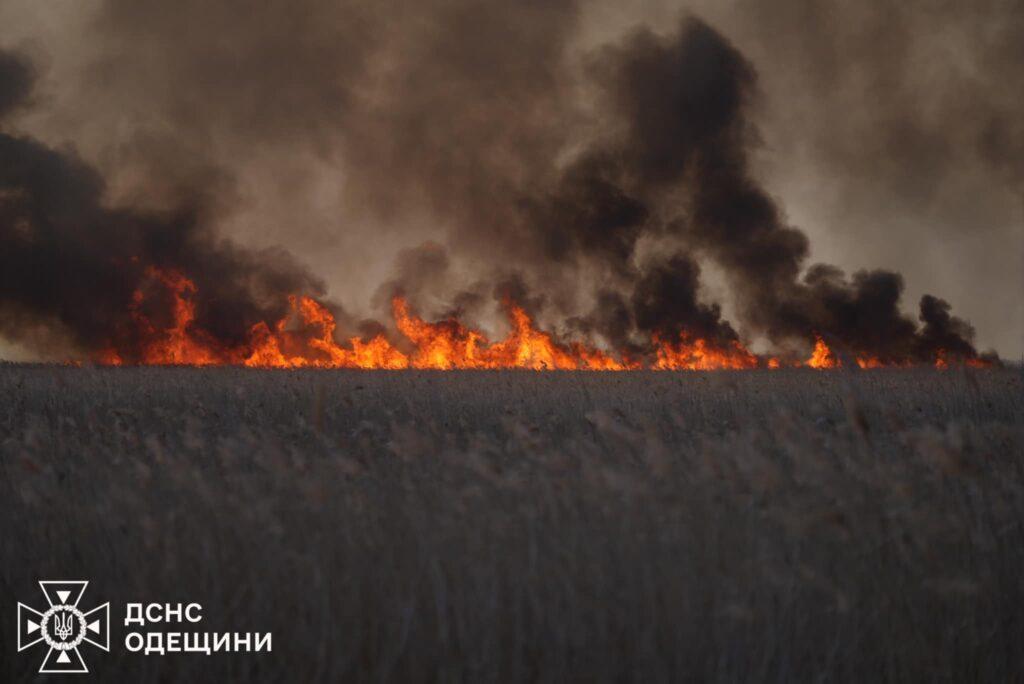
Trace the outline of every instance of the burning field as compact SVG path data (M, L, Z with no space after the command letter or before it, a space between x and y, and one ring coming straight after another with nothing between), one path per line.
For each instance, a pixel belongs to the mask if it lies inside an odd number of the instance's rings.
M521 161L529 167L526 175L480 160L472 175L426 173L413 153L402 161L413 187L451 196L445 183L461 181L464 201L446 209L435 202L429 213L454 228L444 243L429 240L398 251L392 275L378 286L374 299L378 317L353 315L325 292L325 284L283 249L250 249L218 233L216 201L200 192L161 207L111 206L104 176L73 153L12 132L0 132L0 335L30 348L40 360L117 365L231 365L276 368L635 370L640 369L691 370L858 366L988 366L999 361L994 353L978 354L972 325L952 314L948 302L926 293L919 301L917 320L901 311L904 278L893 270L865 269L848 276L833 265L809 262L810 244L751 171L757 129L749 116L758 88L755 68L723 35L699 19L686 18L664 36L643 28L593 52L580 76L602 106L592 134ZM34 68L18 54L0 52L0 118L31 103ZM720 302L704 291L703 264L713 264L728 287ZM473 185L486 178L487 192Z
M417 3L175 0L0 1L0 601L5 611L42 577L83 577L116 608L112 648L89 661L102 680L145 682L573 682L977 682L1024 681L1024 417L1021 196L1024 169L1024 4L776 0L770 3L422 0ZM273 633L272 651L148 653L128 646L125 604L201 602L205 634ZM0 681L36 681L39 666L18 652L26 629L66 657L97 623L50 602L62 621L57 647L46 623L0 615Z
M510 332L505 339L492 343L484 332L468 328L454 318L429 323L410 312L406 299L398 295L392 299L393 322L409 351L404 352L381 333L367 340L355 337L340 345L336 338L337 323L331 311L314 298L288 296L289 312L271 327L263 321L253 325L245 342L237 347L227 347L195 324L197 289L194 283L180 274L151 270L147 275L152 284L165 289L157 294L169 299L170 321L159 326L146 313L147 296L139 289L132 296L130 337L138 338L138 354L128 357L128 363L147 365L184 365L201 366L234 365L261 368L348 368L393 370L408 369L506 369L623 371L644 369L667 370L778 369L785 366L831 369L842 367L842 361L819 335L816 339L811 356L802 362L754 355L735 339L723 346L681 331L677 340L651 339L648 354L609 353L582 343L559 343L550 333L537 329L528 312L511 300L504 301ZM997 360L959 353L950 358L944 348L936 347L927 362L942 370L952 363L987 368ZM862 369L914 365L913 358L880 360L878 356L863 354L847 360ZM98 352L92 359L103 365L123 366L127 360L113 347Z

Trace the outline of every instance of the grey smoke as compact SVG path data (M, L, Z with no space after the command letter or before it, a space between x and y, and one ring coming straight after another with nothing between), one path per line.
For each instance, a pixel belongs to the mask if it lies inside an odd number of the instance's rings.
M884 269L843 276L837 269L811 264L810 247L828 243L830 224L793 226L775 195L773 176L765 177L766 139L813 151L806 173L871 180L848 184L842 200L870 238L862 253L878 253L880 217L931 216L963 175L997 198L1020 179L1019 82L1021 11L1011 4L991 7L988 14L956 7L927 12L915 5L852 7L796 2L740 5L731 15L712 5L701 10L712 20L658 21L658 30L632 27L658 10L623 10L627 20L593 40L584 36L595 9L572 3L424 3L411 12L382 3L262 3L258 11L233 3L102 2L68 41L46 46L81 58L82 67L41 77L46 99L12 112L13 125L43 141L70 141L105 180L98 204L120 203L138 214L193 215L212 240L217 232L245 245L285 244L331 285L332 294L361 312L380 283L402 277L386 270L397 250L432 239L446 245L446 275L426 285L405 284L415 303L449 301L453 311L477 312L512 273L547 321L622 347L640 343L656 321L668 331L691 327L712 336L761 335L779 344L804 343L816 332L851 347L920 358L939 340L971 343L971 328L922 299L920 322L903 311L904 290L918 281ZM953 26L948 42L978 62L975 79L923 76L916 52L928 31ZM701 288L701 264L714 261L729 284L730 323ZM962 201L953 210L989 224L1000 220L1000 203L979 201L974 215ZM919 244L945 244L945 227L916 237ZM848 106L858 83L867 83L859 110ZM1015 234L980 239L990 252ZM652 282L675 283L658 301ZM801 119L798 127L778 123L784 112ZM1009 302L1004 325L1020 325ZM916 254L904 251L909 269L918 272ZM964 277L950 271L948 282L963 289ZM874 259L853 259L855 266L871 268ZM337 196L320 198L334 184Z

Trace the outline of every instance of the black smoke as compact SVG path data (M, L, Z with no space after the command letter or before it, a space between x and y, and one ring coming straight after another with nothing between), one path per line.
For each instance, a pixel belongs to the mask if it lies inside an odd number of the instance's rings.
M130 319L134 292L150 287L156 291L144 311L158 326L171 325L172 303L153 283L152 268L186 275L198 287L196 327L228 347L243 344L252 325L260 321L275 322L287 311L289 293L323 294L323 286L280 250L251 251L218 238L205 222L202 204L167 213L147 213L106 207L104 202L105 184L99 174L69 151L51 149L34 140L0 131L0 294L0 336L30 343L43 353L56 346L86 354L113 346L129 361L139 357L139 331ZM31 90L31 69L16 55L0 52L0 103L8 111L20 105Z
M23 58L16 54L0 51L0 121L10 111L21 105L27 100L32 88L34 77L31 65Z
M885 271L857 272L850 281L835 267L819 264L805 268L809 249L808 237L785 221L781 210L752 174L748 155L757 135L748 114L756 83L754 68L718 32L698 20L689 19L673 35L663 39L643 30L612 53L610 89L618 110L627 122L628 137L623 149L636 175L654 192L675 184L681 191L686 213L673 225L688 245L718 262L728 274L748 329L766 334L776 342L822 334L849 352L876 354L888 360L931 360L940 349L961 358L974 358L973 329L931 314L937 300L927 295L921 305L926 328L920 331L899 309L903 283L900 274Z
M692 251L718 262L729 279L745 330L782 345L797 340L809 345L820 335L845 352L876 356L886 362L931 361L941 352L960 359L976 359L972 328L948 314L949 304L927 294L921 301L922 328L900 311L903 279L898 273L881 270L858 272L848 279L838 267L808 263L809 241L802 231L786 223L782 210L752 174L749 156L759 137L749 114L756 95L756 70L718 32L698 19L688 18L671 34L663 37L645 29L596 55L591 72L601 87L619 124L616 134L596 142L569 165L555 191L541 200L548 213L533 222L550 258L562 262L597 259L621 277L624 299L602 293L603 303L619 313L609 319L595 311L585 325L616 341L625 340L622 302L629 301L629 315L636 332L671 340L683 332L721 342L737 339L736 331L722 319L719 306L699 302L699 269L693 259L681 254L641 266L635 260L636 245L645 236L670 236Z
M393 16L369 6L318 4L296 13L292 3L270 2L258 13L236 13L191 0L168 10L164 2L108 0L97 17L102 57L87 74L104 98L90 101L99 113L111 106L142 133L105 158L104 174L141 155L146 173L188 177L164 211L113 208L102 176L69 152L54 150L23 136L5 135L1 226L12 269L0 294L2 305L34 325L5 324L5 337L53 325L88 350L116 331L149 266L180 269L195 280L201 292L198 326L227 342L239 341L253 322L279 317L285 293L323 293L323 285L282 252L254 252L222 239L214 209L236 201L204 181L211 169L229 180L237 168L293 149L342 163L344 195L384 224L404 219L444 229L438 243L400 253L395 273L378 288L377 310L396 292L438 316L478 315L488 300L515 300L537 317L631 354L650 351L650 338L673 339L684 333L724 344L761 336L780 348L809 347L820 334L841 351L900 361L932 361L940 350L956 358L974 358L973 329L932 296L921 299L919 321L902 312L903 278L896 272L869 269L848 276L834 266L809 263L810 243L763 185L751 161L762 139L754 123L760 96L758 70L720 31L691 16L658 33L642 27L601 47L573 52L583 8L571 0L546 3L425 2L418 12ZM0 60L0 112L16 110L28 97L32 70L15 58ZM711 262L726 277L732 322L702 282ZM995 121L981 142L991 157L1014 128ZM373 243L373 228L345 227L338 240L356 234ZM353 256L323 275L333 279L359 265ZM274 168L274 184L290 189L304 185ZM38 289L40 278L66 271L61 285ZM300 212L283 230L302 235ZM141 180L142 190L159 189L160 180ZM23 158L47 169L32 176Z
M643 29L594 55L587 71L604 98L610 133L591 141L566 165L548 189L526 196L522 218L529 240L546 260L570 271L594 268L609 275L609 287L600 290L594 311L572 319L575 329L598 333L620 349L639 339L673 340L683 333L725 344L739 338L734 328L722 318L720 306L700 301L700 270L692 254L715 260L727 275L744 330L785 346L797 340L808 348L819 335L843 352L873 355L887 362L932 361L940 351L962 359L976 358L972 329L957 319L936 314L949 306L929 295L921 301L922 329L899 309L904 284L900 274L881 270L858 272L848 279L838 267L807 263L810 244L805 233L786 223L783 212L751 172L750 154L759 137L749 115L758 92L755 68L715 30L696 18L687 18L667 37ZM644 237L674 240L683 250L639 263L637 250Z

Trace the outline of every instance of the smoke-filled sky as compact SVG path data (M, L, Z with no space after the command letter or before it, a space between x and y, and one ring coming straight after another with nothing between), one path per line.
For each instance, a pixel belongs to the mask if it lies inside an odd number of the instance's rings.
M9 258L0 257L0 358L45 358L105 341L139 278L133 259L187 269L205 291L216 293L207 315L214 333L230 340L239 327L280 313L266 293L296 289L325 297L347 312L342 322L387 318L387 294L400 289L428 316L456 312L488 322L484 303L510 293L560 332L595 335L612 347L629 348L643 335L673 335L683 328L721 341L739 337L756 347L788 348L820 330L846 344L902 358L968 342L973 324L976 346L1015 360L1024 348L1024 3L1007 2L618 2L429 0L417 3L300 1L0 0L0 165L0 238ZM21 283L42 282L27 294Z

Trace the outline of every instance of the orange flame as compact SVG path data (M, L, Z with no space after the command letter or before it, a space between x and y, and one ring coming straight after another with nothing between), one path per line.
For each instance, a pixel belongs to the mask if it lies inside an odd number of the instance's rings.
M403 369L409 366L408 358L379 334L366 343L356 336L349 339L349 349L338 345L334 337L336 322L330 311L320 303L308 297L289 297L290 313L280 320L273 331L263 322L252 327L252 351L244 361L244 365L253 367L300 368L304 367L335 368L343 367L358 368ZM290 321L298 324L299 331L287 330Z
M941 370L949 369L954 362L950 360L947 351L943 349L939 349L936 353L936 358L934 363L934 367ZM963 365L972 368L990 368L994 364L990 360L983 358L969 358L961 361Z
M287 313L276 323L260 322L252 326L246 340L237 346L224 345L196 324L196 284L181 273L149 267L147 285L158 284L172 299L169 323L159 324L146 311L149 288L135 290L128 310L134 327L131 338L139 340L139 351L129 356L146 365L236 365L265 368L455 369L607 370L634 370L646 367L656 370L695 370L777 368L791 364L774 357L761 359L736 340L724 346L683 333L674 341L654 337L653 361L648 365L624 355L615 355L579 342L559 343L552 334L537 328L529 314L514 302L505 302L510 330L506 338L492 343L483 332L470 328L453 318L430 323L411 312L405 298L394 297L391 310L397 329L405 339L401 350L380 333L369 340L353 336L343 343L336 341L337 322L328 307L307 296L289 296ZM811 357L800 365L818 369L840 368L840 360L818 335ZM113 345L94 354L91 360L102 365L123 365L126 356ZM859 368L876 368L891 365L870 354L856 357ZM944 351L938 352L934 366L946 369L950 364ZM986 367L992 364L984 359L969 359L963 362L971 367Z
M555 342L550 334L537 329L529 315L518 305L507 303L511 331L504 340L492 344L482 332L467 328L453 318L434 323L429 323L410 313L407 302L402 297L396 297L391 304L397 329L416 347L410 359L413 368L452 369L482 369L521 368L537 370L623 370L632 367L600 350L579 344L563 345Z
M811 356L805 363L806 366L817 369L828 369L837 368L841 365L838 359L820 336L817 336L815 346Z
M151 267L146 270L148 276L164 285L173 297L173 324L166 329L158 330L142 309L145 297L141 289L134 292L131 307L131 315L141 334L150 342L144 347L141 362L148 365L161 365L184 364L201 366L230 363L205 336L202 331L194 329L195 311L194 298L198 290L193 282L176 271L164 271Z
M730 348L716 348L700 337L690 341L684 332L677 344L665 343L656 338L656 360L653 368L659 370L686 370L749 369L758 367L758 359L738 342L733 341Z

